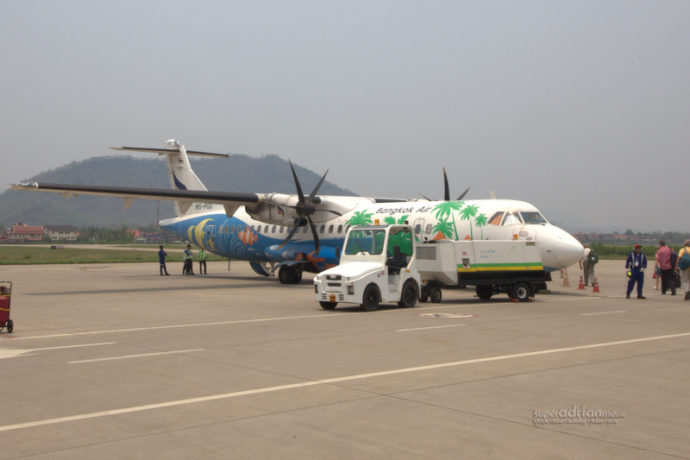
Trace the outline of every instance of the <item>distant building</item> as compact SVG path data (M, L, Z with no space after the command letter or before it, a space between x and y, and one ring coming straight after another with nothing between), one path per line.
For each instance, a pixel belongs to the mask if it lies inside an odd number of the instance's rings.
M76 241L79 235L78 228L74 226L64 225L49 225L45 226L45 230L48 237L51 241Z
M8 242L22 242L41 241L45 235L45 230L43 226L31 226L22 223L18 223L11 228L7 233Z
M160 242L162 241L161 236L161 234L156 232L143 232L140 238L147 242L151 243L152 242Z

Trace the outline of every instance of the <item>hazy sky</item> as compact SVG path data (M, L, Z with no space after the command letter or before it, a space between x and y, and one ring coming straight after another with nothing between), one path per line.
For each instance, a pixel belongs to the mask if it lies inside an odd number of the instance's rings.
M114 154L106 148L114 145L159 146L173 136L192 149L259 155L273 153L321 173L330 167L329 180L363 195L442 198L442 166L447 167L454 196L471 185L470 198L487 198L492 190L500 198L522 199L538 206L548 218L571 229L690 230L690 0L399 1L116 1L5 1L0 2L1 109L0 114L4 161L0 173L0 189L45 170L97 155Z

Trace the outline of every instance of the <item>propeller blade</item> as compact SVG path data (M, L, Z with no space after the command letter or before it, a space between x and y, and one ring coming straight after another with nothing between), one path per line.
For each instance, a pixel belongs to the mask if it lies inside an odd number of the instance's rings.
M289 162L292 173L295 183L298 194L299 199L299 203L303 203L305 202L305 198L303 194L301 186L297 176L294 168L293 165L289 159Z
M309 196L310 201L314 202L314 199L318 190L324 181L328 173L328 169L321 178L320 180L314 189Z
M310 217L307 217L308 224L310 225L312 233L314 238L315 248L315 255L318 255L320 248L320 244L317 232L315 227Z
M458 201L462 200L465 195L469 192L470 188L469 186L456 200L457 201Z
M447 175L445 167L443 169L444 189L444 201L450 201L450 197L449 186Z
M296 222L295 225L290 231L286 238L277 248L282 249L291 239L297 231L298 230L300 226L298 222Z

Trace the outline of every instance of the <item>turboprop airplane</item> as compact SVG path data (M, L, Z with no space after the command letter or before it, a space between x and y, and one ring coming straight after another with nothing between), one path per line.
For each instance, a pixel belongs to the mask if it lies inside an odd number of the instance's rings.
M191 167L188 156L228 157L228 155L188 150L175 139L167 140L165 149L133 147L112 147L116 150L158 153L167 157L171 189L57 184L32 182L13 185L11 189L60 193L67 198L79 195L115 196L122 198L126 209L134 199L170 200L175 203L175 217L161 220L159 225L191 243L229 259L248 261L255 272L268 277L277 270L282 284L295 284L301 281L303 271L318 272L338 264L345 235L350 226L366 224L411 223L416 235L419 240L460 239L516 239L538 241L545 270L550 272L564 268L578 261L584 254L583 246L567 232L549 223L536 207L523 201L497 199L481 200L461 200L467 191L455 200L450 199L447 177L444 170L444 201L390 199L382 198L318 195L318 191L326 177L327 171L309 195L305 196L291 161L290 165L296 188L297 194L267 193L241 193L208 191Z

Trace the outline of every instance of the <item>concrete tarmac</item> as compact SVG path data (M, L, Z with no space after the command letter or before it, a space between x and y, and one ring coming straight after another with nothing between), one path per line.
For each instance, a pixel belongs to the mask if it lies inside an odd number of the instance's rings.
M127 264L0 266L0 278L14 281L11 316L15 324L14 334L0 333L0 363L2 370L0 413L0 459L74 459L167 458L299 459L616 458L690 458L690 302L655 291L649 270L644 291L648 300L624 299L625 279L622 261L601 261L596 268L601 293L578 289L579 270L569 269L570 287L563 287L557 272L548 294L538 294L532 303L511 303L504 294L483 303L469 290L444 291L444 302L405 309L392 305L370 313L348 306L324 312L314 300L310 275L300 285L288 286L255 275L245 263L209 262L209 276L181 277L181 263L169 263L170 277L159 277L157 264Z

